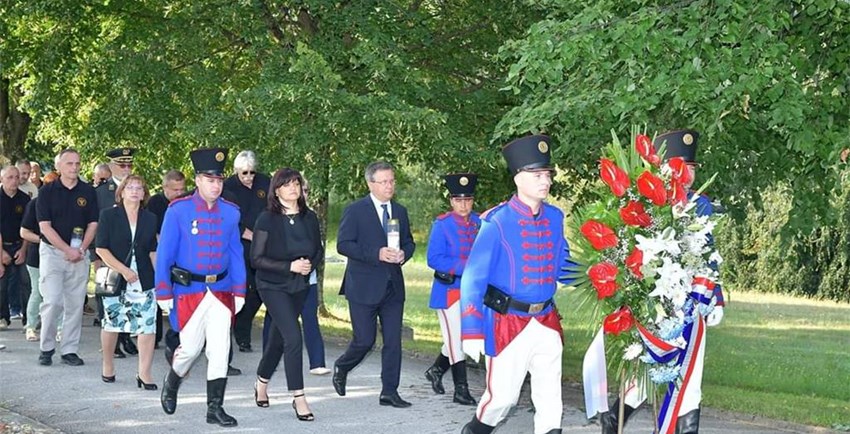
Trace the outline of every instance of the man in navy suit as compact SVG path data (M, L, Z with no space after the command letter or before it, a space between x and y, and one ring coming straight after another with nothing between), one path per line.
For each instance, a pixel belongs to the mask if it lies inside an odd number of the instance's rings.
M375 342L377 331L376 319L380 318L383 343L382 356L382 389L379 400L380 405L404 408L412 405L400 397L397 391L400 377L402 320L405 297L404 279L401 267L414 254L415 244L411 234L407 209L392 200L395 190L394 168L386 162L377 161L368 165L365 171L365 177L370 191L369 195L345 207L339 227L337 241L337 251L348 258L341 290L348 300L353 332L353 337L347 349L334 363L333 386L339 395L344 396L348 372L357 366L370 351ZM399 220L399 248L388 247L387 228L390 220Z

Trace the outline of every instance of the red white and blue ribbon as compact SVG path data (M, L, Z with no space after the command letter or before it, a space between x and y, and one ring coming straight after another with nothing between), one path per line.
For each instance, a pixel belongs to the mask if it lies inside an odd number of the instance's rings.
M693 322L687 325L682 335L688 343L685 350L680 352L677 364L682 367L680 371L682 379L681 384L677 387L675 381L669 383L667 391L659 411L658 420L659 432L666 434L675 434L678 416L682 402L682 398L690 384L692 373L703 348L702 342L704 338L705 324L702 315L696 315Z

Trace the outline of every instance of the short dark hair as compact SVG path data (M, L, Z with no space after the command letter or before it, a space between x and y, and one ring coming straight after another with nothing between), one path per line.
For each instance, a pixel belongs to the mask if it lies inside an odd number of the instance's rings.
M185 181L185 177L184 173L180 171L175 169L171 169L166 172L163 176L163 186L169 181Z
M267 210L274 213L280 214L284 214L286 211L278 199L276 193L277 189L296 180L302 188L305 182L303 177L297 170L287 167L277 170L272 178L269 191L267 195ZM302 191L297 201L299 209L299 213L303 215L308 211L308 207Z

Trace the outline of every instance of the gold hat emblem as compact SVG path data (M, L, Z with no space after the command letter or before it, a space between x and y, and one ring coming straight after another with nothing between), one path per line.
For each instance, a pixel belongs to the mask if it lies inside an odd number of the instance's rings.
M125 155L125 156L130 154L130 149L126 148L125 147L122 151L122 154Z
M78 197L76 201L77 205L80 207L85 207L87 203L87 200L83 197Z
M693 137L691 134L687 133L683 136L683 142L684 144L689 145L693 144Z
M220 162L224 161L225 157L223 152L217 152L215 156L215 160L218 162Z
M540 141L538 144L538 150L542 153L547 153L549 149L549 145L544 141Z
M459 180L459 184L462 186L466 186L469 184L469 180L466 176L462 176Z
M266 193L265 191L261 189L262 190L258 190L256 194L257 194L257 197L262 199L266 197Z

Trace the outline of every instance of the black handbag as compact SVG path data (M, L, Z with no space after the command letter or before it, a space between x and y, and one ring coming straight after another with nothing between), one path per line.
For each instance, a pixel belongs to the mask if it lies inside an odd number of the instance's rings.
M125 291L127 283L121 273L107 266L103 266L96 270L95 279L95 296L106 296L110 297L119 295ZM135 239L131 246L123 265L129 266L133 256L135 247Z

